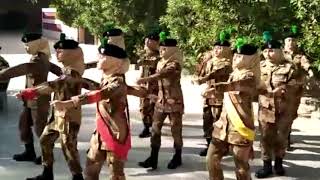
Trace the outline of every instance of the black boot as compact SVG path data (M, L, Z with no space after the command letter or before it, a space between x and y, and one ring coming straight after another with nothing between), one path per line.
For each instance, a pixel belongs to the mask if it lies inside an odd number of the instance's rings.
M40 156L36 157L36 159L34 161L35 164L37 165L41 165L42 163L42 156Z
M207 147L201 151L200 151L199 155L202 156L206 156L207 154L208 148L211 142L211 138L206 138L207 143Z
M44 166L44 170L43 170L42 174L39 175L32 178L28 178L25 180L54 180L53 171L52 167L48 167Z
M274 169L276 174L280 176L284 176L285 175L285 171L283 167L283 159L281 158L276 158L275 160Z
M150 125L144 124L144 129L143 130L139 135L140 138L146 138L151 136L150 127Z
M73 175L73 176L72 180L84 180L83 175L81 174L77 174Z
M181 154L182 150L181 152L181 149L176 149L176 151L172 159L168 164L167 168L170 169L175 169L180 166L182 165Z
M34 161L36 158L36 156L33 143L28 143L30 144L25 144L25 151L23 153L19 154L15 154L13 157L14 160L19 161Z
M256 177L259 178L266 178L273 174L272 169L272 162L271 160L267 160L263 162L264 166L263 164L263 168L258 170L255 174Z
M292 144L291 141L291 131L288 136L288 140L287 151L293 151L294 150L291 145Z
M154 148L154 146L151 150L151 153L150 157L148 157L145 161L141 162L138 163L138 165L144 168L149 168L151 167L153 169L157 169L158 159L159 149L161 148Z

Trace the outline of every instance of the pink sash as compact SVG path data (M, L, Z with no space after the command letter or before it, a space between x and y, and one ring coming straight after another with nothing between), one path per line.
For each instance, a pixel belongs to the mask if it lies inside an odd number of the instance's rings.
M109 119L110 121L110 116L108 117L103 117L100 112L99 110L98 103L97 105L97 130L100 135L103 142L105 142L107 150L109 150L113 152L116 157L122 160L127 160L128 153L131 148L131 141L130 128L129 124L127 137L124 143L123 144L119 143L119 141L115 139L110 131L108 123Z

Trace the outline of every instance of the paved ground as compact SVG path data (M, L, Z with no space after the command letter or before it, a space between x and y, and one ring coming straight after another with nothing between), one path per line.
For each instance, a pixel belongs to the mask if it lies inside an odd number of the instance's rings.
M183 166L176 170L167 170L166 166L172 155L172 146L173 142L170 134L170 130L167 126L163 128L162 148L160 153L159 170L151 172L136 166L137 162L145 159L149 154L149 139L139 139L137 136L142 129L142 125L139 118L138 107L138 99L134 97L129 97L131 117L133 148L130 153L128 162L125 170L129 180L136 180L141 179L145 180L158 179L176 180L180 179L195 180L193 179L204 180L208 178L205 166L205 158L199 157L198 153L204 146L205 142L202 137L201 123L201 101L200 92L203 87L191 86L190 77L185 76L182 81L183 90L185 99L186 113L184 117L184 122L183 135L184 139L183 160ZM21 103L12 96L16 91L24 88L25 77L20 77L11 80L8 95L8 113L0 113L0 179L15 180L21 180L41 172L41 167L30 163L17 163L11 159L12 155L23 150L23 146L19 142L17 130L18 119L21 108ZM268 179L292 180L290 179L307 180L320 180L320 133L319 129L320 121L315 119L301 119L295 121L293 129L294 152L289 152L284 164L287 168L287 172L288 176L282 177L274 177ZM2 53L9 62L11 66L28 61L28 55L24 54L22 46L16 33L8 33L0 32L1 45L3 49ZM89 145L88 142L94 126L94 117L95 111L93 105L89 105L83 107L83 121L79 137L79 147L82 163L84 166L85 157L85 153ZM70 174L62 155L59 143L57 143L55 149L55 177L59 180L65 180L70 179ZM223 163L225 174L225 179L236 179L233 172L234 166L232 156L224 157ZM258 142L255 142L256 159L251 162L253 172L262 165L259 156L260 151ZM101 73L96 70L88 70L84 76L98 81ZM129 84L133 85L140 72L132 70L127 75ZM88 61L95 57L95 52L88 47L89 51L85 51ZM104 168L101 174L101 179L105 179L108 173L107 168ZM53 79L54 75L50 75L48 79ZM39 153L38 144L36 148Z

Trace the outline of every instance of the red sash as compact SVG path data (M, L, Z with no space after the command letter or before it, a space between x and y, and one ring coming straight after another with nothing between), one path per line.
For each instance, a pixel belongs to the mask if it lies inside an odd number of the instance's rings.
M127 160L128 153L131 148L131 141L130 128L129 124L127 137L124 143L122 144L112 136L112 132L111 134L108 124L109 119L110 121L110 116L108 117L103 117L100 112L99 110L98 103L97 104L97 130L100 135L103 142L105 142L107 150L109 150L113 152L116 157L122 160Z

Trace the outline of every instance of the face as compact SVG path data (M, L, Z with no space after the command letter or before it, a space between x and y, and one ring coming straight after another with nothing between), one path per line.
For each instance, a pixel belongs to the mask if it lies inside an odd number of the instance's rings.
M232 62L233 68L235 68L239 69L243 68L244 64L244 55L235 53L233 57L233 64Z
M263 57L266 59L268 58L268 49L264 49L262 52Z
M291 37L287 38L285 40L285 48L288 49L292 49L296 47L297 45L296 39Z
M159 46L159 42L148 38L146 38L145 41L145 46L147 49L154 50L152 51L158 50Z
M223 47L221 46L214 46L213 53L213 55L217 57L221 57L223 52Z
M280 49L266 49L266 59L271 60L269 61L275 62L279 60L280 60L281 56L280 58L281 53L282 53Z
M40 42L36 40L37 41L31 41L27 43L24 44L26 52L29 54L34 55L38 52L38 47L39 49L40 43L39 45Z
M160 56L160 57L164 58L166 56L167 48L168 47L162 46L161 46L159 50Z
M98 55L98 59L97 68L101 70L105 69L107 65L107 60L106 56L103 56L103 55L99 53Z
M60 62L61 62L63 58L61 57L63 57L63 53L62 49L56 49L56 53L57 61Z

